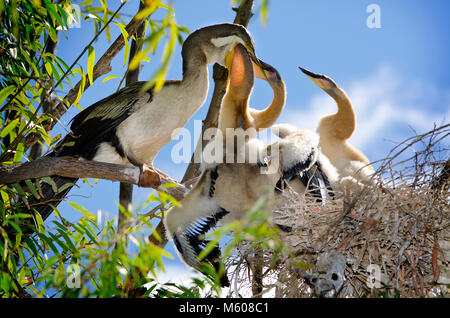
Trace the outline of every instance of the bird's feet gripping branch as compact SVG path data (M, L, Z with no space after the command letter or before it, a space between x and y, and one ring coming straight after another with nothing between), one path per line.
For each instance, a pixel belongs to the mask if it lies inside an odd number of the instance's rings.
M160 185L164 183L163 181L178 183L168 175L154 167L152 164L144 164L140 166L140 173L138 185L140 187L156 188L160 186Z

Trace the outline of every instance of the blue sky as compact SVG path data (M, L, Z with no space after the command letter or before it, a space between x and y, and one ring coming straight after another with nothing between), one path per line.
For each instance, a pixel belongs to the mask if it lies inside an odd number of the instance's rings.
M248 28L254 39L258 57L277 68L286 83L287 89L287 103L278 123L287 122L302 128L314 129L321 116L336 111L334 101L298 70L298 66L332 77L349 95L353 102L357 116L357 131L350 141L358 147L373 161L383 158L395 144L413 135L412 128L419 132L429 131L435 124L449 123L450 113L450 78L449 74L450 2L443 0L424 1L420 0L341 0L322 0L310 1L288 0L278 1L270 0L267 23L264 27L258 15L254 16ZM235 13L231 9L229 0L175 0L169 3L174 5L177 22L185 26L191 31L207 25L233 21ZM94 188L79 182L80 189L71 190L69 200L80 203L95 213L100 210L113 216L117 214L119 184L100 180ZM57 53L67 62L72 62L91 39L93 27L83 20L79 29L70 29L66 39L61 35ZM170 156L173 141L161 151L155 161L155 166L179 181L183 175L188 164L173 164ZM120 79L113 79L101 85L102 78L81 97L80 105L86 107L116 90ZM264 107L270 103L273 94L266 82L257 80L251 100L252 107ZM365 10L369 4L377 4L381 11L381 28L371 29L367 27L366 20L369 15ZM178 45L167 79L181 79L181 49ZM158 53L144 66L140 80L150 79L160 60ZM123 66L123 53L119 53L112 65L112 74L122 76L125 70ZM209 98L204 106L197 112L186 127L193 131L193 120L203 120L209 104ZM109 45L103 37L94 44L97 60ZM152 190L135 187L134 199L143 202ZM79 217L67 203L61 203L60 210L65 217ZM138 6L138 1L129 1L122 11L132 15ZM74 107L61 120L66 124L79 110ZM113 40L120 32L115 25L111 31ZM119 1L109 1L111 8L117 8ZM84 57L80 62L85 68L88 62ZM182 266L176 258L171 266ZM255 0L255 10L261 4ZM170 245L167 250L175 255ZM59 127L53 134L63 131ZM192 139L193 147L198 140Z

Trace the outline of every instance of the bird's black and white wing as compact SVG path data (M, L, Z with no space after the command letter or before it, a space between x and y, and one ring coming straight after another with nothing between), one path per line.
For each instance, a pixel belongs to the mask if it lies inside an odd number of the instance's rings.
M94 158L101 143L110 143L120 157L127 159L120 141L117 136L116 131L117 127L125 120L129 117L131 111L134 111L141 106L151 102L153 94L151 89L141 94L140 91L145 82L140 81L125 87L113 94L93 104L85 109L74 117L71 122L71 133L67 135L56 150L57 156L76 155L91 160ZM72 141L74 145L63 146Z
M319 142L319 136L314 132L307 130L300 130L290 125L284 124L272 126L272 131L282 139L271 145L271 148L277 147L280 154L280 161L282 172L282 178L277 182L276 191L279 191L284 188L283 183L300 182L311 195L325 202L327 192L331 190L332 186L338 179L338 175L336 170L325 156L321 152L318 146Z
M217 165L204 171L194 187L180 203L180 206L172 207L165 216L164 222L168 237L168 239L173 240L177 251L186 264L198 270L202 271L201 266L201 261L205 261L214 267L216 271L219 275L222 286L229 286L229 282L226 273L221 275L220 251L219 246L215 246L211 252L202 260L199 259L199 255L205 248L209 241L205 239L206 232L215 227L219 220L223 218L228 212L219 206L214 198L215 182L218 176Z

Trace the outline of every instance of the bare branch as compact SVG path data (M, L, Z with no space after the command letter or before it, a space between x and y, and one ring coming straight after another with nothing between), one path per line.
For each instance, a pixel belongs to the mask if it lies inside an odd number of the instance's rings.
M0 184L10 184L19 182L23 180L55 175L66 177L81 178L96 178L129 183L140 185L141 175L141 169L135 166L114 164L102 162L84 160L71 157L43 157L33 161L9 166L0 167ZM160 184L146 184L140 186L150 187L168 193L178 200L183 199L186 188L172 179L168 178L161 180ZM174 183L179 186L175 188L161 188L160 186L168 183Z

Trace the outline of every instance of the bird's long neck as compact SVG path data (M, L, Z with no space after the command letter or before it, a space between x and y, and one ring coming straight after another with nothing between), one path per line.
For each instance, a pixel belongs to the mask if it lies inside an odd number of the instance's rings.
M286 90L284 82L282 81L269 81L270 86L271 86L274 93L272 103L268 107L263 110L258 110L251 108L247 108L245 115L245 119L248 126L254 127L259 131L269 128L277 119L281 113L284 107L286 100Z
M228 95L225 95L222 101L218 121L218 127L221 131L223 136L226 136L226 128L238 128L238 120L240 113L240 109Z
M336 101L338 109L337 113L323 117L320 122L318 129L318 131L321 136L325 134L336 138L341 140L345 140L349 139L352 135L356 128L356 115L351 102L347 95L343 90L338 87L325 91Z
M195 112L202 106L206 99L209 86L209 77L208 73L207 60L205 55L199 46L191 46L186 49L184 48L182 53L183 61L183 77L181 81L181 85L185 90L187 98L183 103L186 104L187 110ZM190 101L202 102L198 105L190 105Z
M223 98L218 121L218 127L221 131L223 136L227 137L227 128L237 129L238 128L246 129L248 128L252 128L252 126L247 126L244 118L243 113L248 107L248 99L235 99L231 96L227 94Z
M201 72L207 71L207 59L204 53L199 46L189 45L189 47L183 47L182 55L183 61L183 77L182 82L190 82L198 78Z

